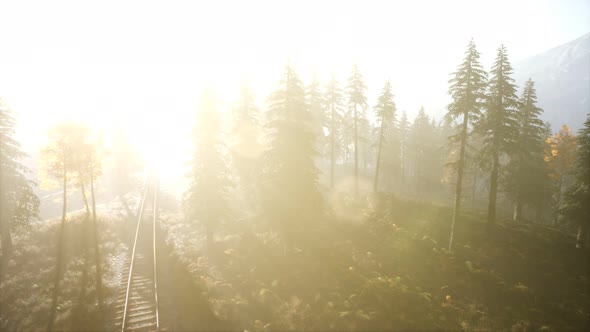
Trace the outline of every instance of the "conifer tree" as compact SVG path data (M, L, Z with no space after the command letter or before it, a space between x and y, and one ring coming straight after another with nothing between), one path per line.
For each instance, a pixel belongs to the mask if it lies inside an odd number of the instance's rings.
M240 97L233 109L231 142L230 146L232 159L232 165L239 178L242 192L244 192L247 201L252 204L249 198L253 198L252 192L255 190L255 183L259 173L260 161L260 157L262 153L262 146L259 141L261 134L260 113L255 101L254 95L247 84L242 84Z
M12 233L25 225L38 216L40 202L34 191L36 183L28 179L29 169L22 164L22 159L27 156L22 151L19 144L14 138L16 123L11 111L0 99L0 246L2 254L0 258L0 285L2 285L9 261L13 251ZM5 287L0 289L0 316L5 312L5 304L2 298Z
M512 198L514 202L514 209L513 220L518 221L521 217L522 207L526 204L533 204L537 206L544 203L544 191L548 179L546 166L544 162L544 155L545 128L544 124L539 117L542 113L542 109L536 106L537 98L533 80L529 79L526 83L518 105L518 111L516 115L518 132L517 132L515 152L511 154L509 163L507 166L507 176L505 186L506 191Z
M405 185L406 178L407 174L408 160L409 149L408 142L409 141L408 137L410 128L410 124L407 117L407 112L403 111L399 122L398 129L399 138L400 154L400 181L402 185Z
M323 129L325 125L324 101L324 97L321 91L320 84L314 73L314 75L311 84L307 87L306 94L306 103L308 111L311 116L311 129L316 139L316 150L321 158L325 154L324 147L325 146L324 139L324 133Z
M326 124L329 129L328 140L329 138L329 146L328 150L330 155L330 188L334 189L334 176L337 152L341 148L342 138L342 123L343 119L342 114L343 96L342 91L335 77L332 77L331 81L327 85L324 97L325 105L325 114Z
M34 190L35 183L26 177L31 171L20 161L27 156L21 149L19 144L14 138L16 122L9 108L0 99L0 233L1 235L0 240L2 251L2 257L3 263L7 261L12 252L12 231L27 224L33 219L37 217L39 209L39 198L35 195ZM0 265L0 277L5 272Z
M250 87L247 83L243 83L240 89L240 97L235 106L233 110L233 129L238 129L242 126L247 125L259 124L259 110L256 105L254 95Z
M412 126L411 135L410 148L414 173L414 180L416 188L416 192L420 194L423 193L426 182L425 177L426 177L428 160L432 151L432 136L434 128L431 125L430 120L423 107L421 107L417 116L416 117Z
M354 149L354 167L355 195L358 195L359 191L359 142L362 138L359 134L364 122L363 114L367 104L367 99L365 95L366 87L361 74L357 66L354 64L351 76L350 76L346 90L348 97L348 103L352 118L352 130L353 128L352 138Z
M211 91L205 90L202 94L196 116L196 122L193 136L194 142L194 152L190 171L188 175L189 181L189 188L184 194L183 204L186 216L191 221L204 227L208 246L212 244L215 229L227 219L229 207L227 195L230 184L229 173L226 160L225 148L221 140L222 127L216 104L215 97Z
M314 133L311 129L311 116L305 104L305 93L301 82L292 67L287 65L279 87L270 97L267 123L268 139L268 146L263 157L263 173L261 179L261 196L262 212L271 225L282 237L286 248L291 247L297 236L307 226L320 215L322 207L322 199L318 186L318 178L319 172L313 162L315 141Z
M577 153L577 158L574 167L574 174L575 178L574 182L565 193L564 198L564 205L560 212L578 226L578 231L576 248L587 248L590 244L590 113L588 113L584 126L579 132L577 136L577 142L578 146Z
M557 210L559 211L561 207L561 200L564 189L567 186L569 177L576 158L576 136L571 133L571 129L567 125L563 125L558 133L557 133L550 139L551 155L545 160L548 164L550 176L556 182L555 202ZM554 223L555 225L559 220L559 214L555 214Z
M543 190L543 194L544 200L548 204L543 204L536 209L536 215L538 220L542 219L544 221L549 214L548 212L555 206L555 201L554 197L555 191L555 185L553 173L550 165L552 157L552 139L553 135L550 122L546 121L544 124L544 132L543 153L546 175L548 181L546 185Z
M486 104L486 112L479 126L479 131L484 138L483 143L483 148L480 152L481 158L491 164L490 185L488 207L488 225L495 223L496 217L496 205L500 168L501 168L500 161L501 156L509 154L513 152L515 148L515 142L518 132L518 124L516 118L516 110L518 103L516 93L516 86L512 77L512 67L507 56L506 48L502 45L498 50L496 59L492 67L488 90L488 96Z
M378 192L378 187L383 147L386 142L386 138L385 136L386 130L391 130L395 125L395 119L396 107L393 99L393 95L389 79L385 84L382 93L378 99L377 105L374 108L379 127L379 133L377 147L377 155L374 180L374 191Z
M451 138L451 141L457 140L460 144L459 151L459 157L455 164L455 168L457 171L457 179L451 230L449 245L449 252L452 248L452 244L455 224L460 212L463 174L465 166L465 153L469 132L469 126L479 119L485 98L486 74L479 62L480 55L476 48L475 43L471 40L465 53L465 59L457 68L449 82L449 93L453 100L448 106L448 110L445 116L446 121L452 122L461 117L461 128L456 139Z

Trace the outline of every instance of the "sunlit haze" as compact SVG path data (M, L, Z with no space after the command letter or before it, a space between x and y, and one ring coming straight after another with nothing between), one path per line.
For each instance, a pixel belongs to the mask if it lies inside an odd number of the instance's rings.
M0 5L0 38L2 45L0 56L0 90L5 101L17 114L19 122L18 134L27 151L34 154L46 130L53 124L66 120L87 122L104 129L123 126L137 143L148 142L156 136L165 145L174 143L175 147L166 149L170 160L178 161L183 136L190 131L199 89L204 85L213 85L226 105L238 96L241 82L248 82L256 93L260 106L279 79L282 67L290 59L307 83L314 72L323 83L334 74L339 80L345 80L353 63L357 63L365 75L370 92L374 95L385 79L391 79L398 107L413 116L422 104L431 115L440 117L447 102L446 83L467 42L473 37L481 48L484 65L489 65L497 47L502 43L507 46L513 59L518 60L577 37L589 30L590 6L587 1L532 1L349 1L202 1L3 1Z
M590 331L590 0L297 0L164 0L0 0L0 331L403 331Z

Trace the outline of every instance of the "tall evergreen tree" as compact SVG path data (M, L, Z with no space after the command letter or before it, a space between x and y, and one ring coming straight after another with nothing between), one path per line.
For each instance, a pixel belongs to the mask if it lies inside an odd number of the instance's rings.
M301 81L291 66L287 66L279 87L269 98L269 105L267 126L268 134L268 147L263 157L264 162L261 182L262 204L263 213L274 228L283 238L286 248L292 246L297 234L301 234L302 230L318 217L322 209L322 199L318 186L318 178L319 172L313 162L315 141L314 133L311 129L311 115L305 105L305 93Z
M0 285L2 285L9 261L13 251L12 233L20 227L27 225L32 219L37 217L40 202L33 189L36 184L26 177L30 172L28 168L22 164L22 160L26 155L21 151L19 143L14 139L15 129L15 120L9 108L0 99L0 240L2 256L0 258ZM0 316L5 312L5 304L0 299ZM2 298L5 287L0 289L0 298Z
M412 168L414 171L414 180L416 193L423 194L426 181L428 163L433 149L433 134L434 129L431 124L430 119L426 113L424 107L421 107L414 121L411 132L410 150L411 152Z
M398 127L399 142L400 150L400 181L402 185L405 185L407 173L408 162L409 146L408 147L410 124L407 117L407 113L403 110L402 112Z
M328 139L329 141L329 146L328 150L330 155L330 188L334 189L334 176L337 152L341 147L342 123L343 119L342 114L343 96L342 91L335 77L332 77L331 81L327 85L324 97L325 105L325 114L326 124L329 129Z
M449 252L452 248L453 237L455 224L460 212L463 174L465 166L465 154L469 132L469 126L479 119L485 98L485 89L487 76L479 61L480 55L473 40L471 40L465 53L465 59L457 68L449 82L449 93L453 100L448 106L448 110L445 116L446 121L452 122L461 117L462 119L461 128L456 138L451 138L451 141L458 141L460 145L459 150L459 157L454 165L457 172L457 180L455 192L455 197L449 246Z
M306 94L306 104L311 117L311 129L316 139L316 150L321 158L325 154L324 147L325 145L324 140L325 138L323 129L325 125L324 99L319 82L314 74L311 84L307 87Z
M202 94L199 107L196 116L196 123L194 131L194 144L195 148L190 171L188 175L189 179L189 188L184 194L184 207L187 218L203 226L205 230L207 243L212 244L215 229L228 218L229 205L227 196L230 183L229 174L226 159L225 147L221 140L222 127L216 104L215 97L211 91L205 90Z
M1 235L0 240L2 251L2 259L6 261L12 252L12 232L17 228L25 225L33 219L37 217L39 209L39 199L35 194L33 189L36 184L26 177L31 172L27 167L22 164L22 160L27 155L21 150L20 145L14 138L16 122L9 108L0 99L0 233ZM0 275L3 274L4 269L0 269Z
M395 125L395 119L396 107L393 99L393 95L390 81L388 80L385 84L382 93L378 99L377 105L374 108L379 127L377 154L374 182L374 191L378 192L378 187L383 147L386 142L386 138L385 136L386 130L391 130Z
M255 196L251 194L255 189L255 184L259 173L260 159L262 152L262 146L259 141L262 130L260 122L260 113L255 101L254 95L250 88L247 84L243 84L241 88L240 97L236 103L232 111L232 133L230 137L231 142L230 144L232 165L238 176L241 190L245 195L245 200L250 205L254 205L251 199Z
M352 116L353 139L352 139L354 147L354 167L355 195L358 195L359 191L359 142L362 138L359 133L364 122L363 114L367 104L367 99L365 95L366 87L361 74L357 66L354 64L351 76L350 76L346 90L348 97L348 103Z
M577 136L577 141L578 145L576 162L574 168L575 179L573 185L569 187L564 196L564 205L560 212L566 216L570 221L578 225L577 248L584 248L590 246L590 113L588 113L584 126L579 132Z
M545 129L544 124L539 117L542 113L542 109L536 106L537 98L533 80L529 79L526 83L518 105L518 111L516 115L518 131L517 132L515 152L511 154L509 163L507 166L507 173L505 185L506 192L511 196L514 202L514 211L513 218L515 221L521 218L522 207L526 204L533 204L537 206L543 204L544 195L544 189L548 182L548 175L544 158L544 153Z
M240 89L240 96L233 110L233 129L238 129L242 126L246 125L250 125L259 123L259 110L256 104L254 95L250 87L247 83L243 83Z
M562 194L564 190L569 182L571 173L576 157L576 136L571 133L571 129L566 125L563 125L558 132L550 138L551 153L549 157L545 159L548 164L550 176L556 182L555 202L557 210L559 211L561 207ZM554 223L555 225L559 220L559 214L555 214Z
M515 142L518 132L518 124L516 118L516 109L518 105L518 99L516 95L516 86L512 77L512 67L508 59L506 48L502 45L498 50L496 59L492 67L488 90L488 96L486 104L486 112L480 124L479 128L480 132L484 138L483 143L484 145L480 156L491 164L490 184L488 208L488 224L490 225L496 222L496 205L500 167L500 157L512 153L515 148Z

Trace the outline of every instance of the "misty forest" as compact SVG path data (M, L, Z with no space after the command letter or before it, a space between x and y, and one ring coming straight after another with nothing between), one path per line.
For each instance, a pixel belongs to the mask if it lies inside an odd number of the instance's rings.
M453 66L444 68L447 102L439 113L424 107L401 110L395 72L386 80L370 85L362 65L352 61L321 80L314 74L305 79L297 57L284 58L280 66L264 69L273 74L274 85L267 91L256 89L245 79L229 95L218 92L214 85L195 90L185 143L160 140L180 127L152 131L138 143L132 129L72 120L53 123L34 150L22 145L21 122L37 120L19 117L19 109L4 97L0 104L0 331L160 331L232 330L262 331L304 330L487 331L580 331L590 327L590 110L586 102L581 122L546 116L542 101L546 90L538 88L534 77L515 76L509 46L498 44L492 54L481 54L477 38L463 40L463 49L449 50L456 55ZM182 156L174 166L162 161L167 150ZM586 63L590 57L590 35L584 36ZM590 96L587 74L581 90ZM155 118L167 118L167 111L161 108ZM182 170L172 176L170 168Z

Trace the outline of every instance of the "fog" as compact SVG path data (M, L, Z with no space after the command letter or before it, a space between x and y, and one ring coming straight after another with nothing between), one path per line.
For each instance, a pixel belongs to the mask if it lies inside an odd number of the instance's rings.
M590 327L589 268L590 256L590 112L585 107L590 90L586 76L571 73L590 63L590 3L583 1L460 1L435 1L279 1L105 1L3 2L0 10L0 331L321 331L411 331L584 330ZM523 78L522 67L537 76Z

